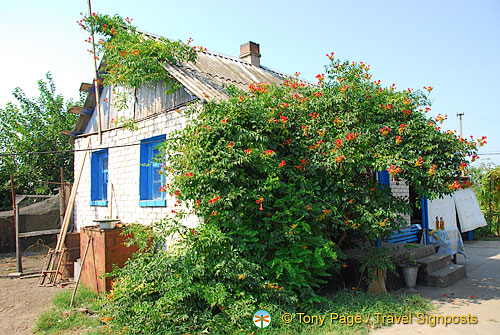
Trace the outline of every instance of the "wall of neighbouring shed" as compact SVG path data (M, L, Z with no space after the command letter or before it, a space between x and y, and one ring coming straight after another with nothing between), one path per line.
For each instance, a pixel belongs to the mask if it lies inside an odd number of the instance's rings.
M13 210L9 211L0 212L0 253L14 252L16 249L15 245L16 241L14 217L14 211Z
M60 227L60 212L58 195L54 197L36 202L27 205L27 200L21 202L19 206L19 233L56 229ZM0 253L15 252L16 248L16 242L14 218L14 211L5 211L0 213ZM35 243L41 238L44 244L49 244L55 242L55 234L47 235L20 238L20 245L21 251L25 250Z

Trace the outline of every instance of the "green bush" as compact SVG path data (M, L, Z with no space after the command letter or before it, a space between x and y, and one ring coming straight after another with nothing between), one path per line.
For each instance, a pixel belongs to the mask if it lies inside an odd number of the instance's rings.
M484 137L477 142L458 138L451 132L442 133L438 125L445 117L428 118L430 86L420 90L396 90L394 85L382 88L380 81L371 81L368 64L335 61L332 53L324 74L318 74L318 85L312 85L290 77L283 84L251 83L248 93L228 86L229 99L225 101L210 100L187 110L188 125L170 137L164 147L162 170L167 182L160 188L176 200L176 209L150 232L137 226L130 227L142 249L123 269L117 270L114 288L103 302L103 310L128 332L137 334L178 333L249 333L250 317L257 309L264 308L272 313L293 312L296 308L309 309L327 300L316 293L329 277L335 276L344 265L342 250L360 240L374 241L406 222L401 215L411 212L407 200L395 197L373 177L377 171L387 170L392 178L405 179L419 195L432 197L450 193L463 186L455 180L467 166L466 157L476 155L476 145L483 145ZM178 42L145 38L130 24L130 20L96 14L84 18L80 23L84 29L98 32L103 36L99 50L106 53L108 66L104 82L136 87L146 81L163 79L166 75L162 63L175 64L180 61L195 61L196 55L193 48ZM195 228L182 224L190 214L201 218L201 223ZM392 268L383 259L373 263Z
M264 306L270 311L276 311L280 308L293 309L297 303L294 295L276 284L265 280L261 266L246 259L235 246L232 240L224 234L213 224L202 225L195 231L187 230L178 225L168 224L155 226L158 232L155 236L156 240L150 246L166 243L165 239L173 233L183 237L183 243L167 250L160 250L153 247L145 248L130 259L125 267L117 271L118 276L113 285L113 289L102 302L102 309L105 314L113 317L115 323L126 327L128 333L137 334L198 333L207 328L212 333L247 333L251 325L249 321L257 306ZM136 236L142 236L136 232L146 229L141 226L130 226L127 231L134 232Z
M249 93L228 88L231 98L227 101L210 101L198 109L192 108L188 114L192 121L165 144L167 158L163 171L168 182L163 188L181 204L187 205L188 210L175 210L174 215L194 214L202 218L203 222L216 225L234 244L246 259L261 266L265 277L295 292L300 301L311 303L319 301L314 291L324 283L324 278L338 271L342 265L341 249L356 239L374 240L387 235L406 221L400 215L411 211L407 200L395 197L372 177L376 171L388 170L392 179L404 178L419 195L432 197L451 192L462 186L455 179L467 165L465 157L475 153L476 143L457 138L452 132L442 133L437 125L444 118L429 119L425 114L429 107L428 93L433 89L396 91L394 87L382 88L379 81L371 82L367 64L333 61L326 69L327 75L318 75L318 86L308 85L292 78L280 85L262 83L250 84Z
M441 133L435 121L426 117L424 108L430 104L423 91L395 91L393 87L381 88L379 83L369 81L367 65L334 61L327 69L328 77L319 76L319 86L306 85L296 80L289 80L282 85L251 84L249 94L228 87L231 97L228 101L211 101L188 112L191 122L168 141L164 147L168 160L161 166L167 182L161 189L177 199L176 209L148 234L139 226L131 227L142 246L141 250L117 275L115 286L103 305L106 313L113 316L115 322L135 334L180 333L199 333L205 331L216 334L248 333L251 329L251 314L263 307L273 314L316 308L327 300L317 294L318 289L343 266L341 249L359 238L371 240L384 236L404 222L400 215L409 211L409 205L405 200L395 197L373 178L374 171L388 169L392 178L405 178L422 195L434 196L451 192L462 186L454 180L466 166L465 156L475 154L475 143L458 138L453 133ZM188 214L202 218L202 223L194 228L183 225Z

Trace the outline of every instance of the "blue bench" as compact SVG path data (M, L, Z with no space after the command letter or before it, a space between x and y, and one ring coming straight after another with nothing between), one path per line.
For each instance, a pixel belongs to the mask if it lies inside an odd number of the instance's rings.
M386 242L395 243L402 243L415 242L419 242L419 236L418 236L421 231L420 227L416 225L414 225L408 228L403 228L393 232L389 237Z

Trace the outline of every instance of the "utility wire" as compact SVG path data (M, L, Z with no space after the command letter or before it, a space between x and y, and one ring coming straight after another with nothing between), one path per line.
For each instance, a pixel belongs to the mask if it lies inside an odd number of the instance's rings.
M51 154L55 154L72 153L77 152L92 151L106 149L110 149L128 147L135 146L143 144L147 144L164 142L165 140L155 140L157 141L139 142L134 143L105 147L99 148L81 149L67 150L53 151L31 152L4 153L0 153L0 157L12 156L21 155L34 155ZM488 152L484 153L477 153L478 156L483 156L500 155L500 152ZM166 140L172 140L176 138L174 137L172 138L167 138Z
M143 144L147 144L164 142L165 140L158 140L154 141L144 142L146 141L140 142L127 144L98 148L80 149L68 150L52 151L30 152L5 153L0 153L0 157L12 156L21 155L31 155L54 154L59 154L79 152L90 151L100 150L104 149L108 149L128 147L135 146ZM175 138L170 138L166 140L173 140Z

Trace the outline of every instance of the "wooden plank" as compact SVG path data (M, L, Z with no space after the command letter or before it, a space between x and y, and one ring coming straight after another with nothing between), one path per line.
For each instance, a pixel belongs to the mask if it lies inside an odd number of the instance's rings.
M69 108L67 112L69 113L81 115L85 115L89 116L93 114L93 110L91 109L78 106L73 106Z
M136 97L137 105L135 116L135 120L139 120L143 118L144 116L144 111L146 103L144 95L145 94L144 85L143 83L137 90Z
M68 113L77 114L82 114L83 108L84 107L74 106L73 106L68 109Z
M146 83L147 95L147 105L145 117L149 116L153 114L155 110L155 91L154 87L155 87L154 83Z
M160 97L161 111L159 112L166 110L167 102L166 87L165 80L161 80L159 84Z
M70 219L73 209L74 202L76 197L76 194L81 177L83 170L85 161L89 151L91 142L91 137L89 137L87 143L85 147L84 155L80 164L78 171L75 178L73 187L70 196L68 204L64 218L63 223L61 227L59 238L56 245L56 251L61 250L65 240Z
M73 305L74 299L81 279L81 269L78 275L78 276L74 290L72 294L71 300L70 303L70 309ZM82 269L85 262L85 261L89 247L90 244L93 238L92 236L88 239L87 243L83 257L81 265L81 268Z
M162 93L162 85L161 81L159 81L155 83L155 98L154 96L155 102L155 106L154 113L156 114L161 113L162 109L162 95L164 95L164 93Z
M411 237L410 236L397 238L393 239L388 239L387 242L394 243L412 242L418 242L418 238L416 235Z
M87 92L92 88L92 84L86 83L81 83L80 89L78 89L82 92Z
M60 230L59 228L55 229L45 230L40 231L36 231L21 233L19 233L19 237L22 238L27 237L31 237L47 235L57 234L61 231Z
M16 241L16 254L17 272L22 273L22 263L19 246L19 210L18 203L24 199L24 197L20 197L15 194L15 191L13 174L10 174L10 184L11 188L12 202L14 214L15 231Z

